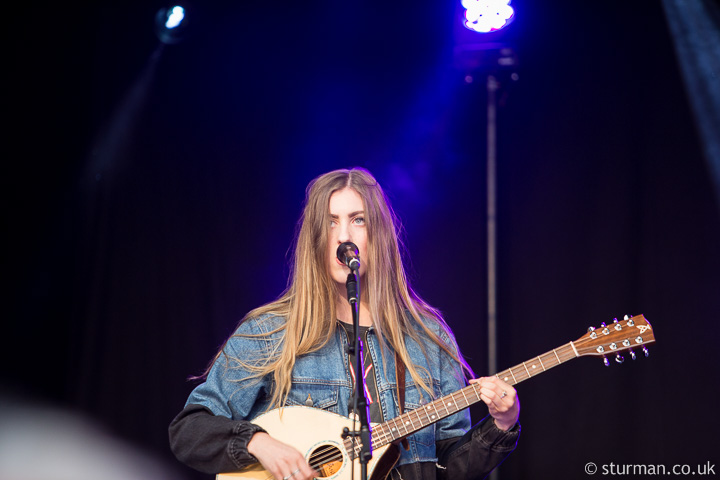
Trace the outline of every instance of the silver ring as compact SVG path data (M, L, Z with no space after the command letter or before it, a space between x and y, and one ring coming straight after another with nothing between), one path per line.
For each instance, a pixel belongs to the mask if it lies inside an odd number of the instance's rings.
M283 480L288 480L292 477L301 470L299 469L301 468L297 468L297 469L290 474L290 475L283 477Z
M503 397L507 396L507 392L506 391L502 391L501 396L501 398L505 398Z

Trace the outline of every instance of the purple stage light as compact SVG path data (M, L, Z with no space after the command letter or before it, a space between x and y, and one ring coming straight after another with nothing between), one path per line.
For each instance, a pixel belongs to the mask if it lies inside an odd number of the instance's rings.
M464 26L468 29L480 33L487 33L501 29L508 25L514 17L514 11L510 4L512 0L462 0L462 5L465 9L465 17Z

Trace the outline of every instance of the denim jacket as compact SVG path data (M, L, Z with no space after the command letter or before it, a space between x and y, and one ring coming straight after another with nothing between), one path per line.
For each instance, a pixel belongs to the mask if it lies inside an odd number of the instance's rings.
M250 373L230 358L235 357L247 362L253 359L259 364L282 347L284 330L265 335L281 326L285 320L275 316L265 316L244 321L227 343L223 352L213 366L205 382L194 389L185 405L201 405L215 414L237 420L252 420L268 409L272 377L248 378ZM342 328L337 328L329 342L318 351L297 358L292 373L292 386L285 404L311 406L346 416L353 389L346 352L347 336ZM430 372L435 398L452 393L465 385L460 365L432 341L425 342L426 356L419 344L406 335L406 344L410 357L421 375ZM471 426L469 411L465 409L419 431L408 437L409 449L402 449L398 465L420 462L437 462L436 441L464 436ZM371 355L375 366L378 397L384 419L390 419L399 415L394 354L388 347L382 355L377 335L371 327L364 353ZM406 375L405 411L415 409L432 399ZM457 350L455 340L434 322L427 322L446 344ZM245 335L263 334L258 338Z

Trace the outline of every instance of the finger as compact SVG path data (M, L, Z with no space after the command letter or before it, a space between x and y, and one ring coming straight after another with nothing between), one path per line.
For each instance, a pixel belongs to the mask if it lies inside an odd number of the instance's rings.
M278 458L278 471L279 477L274 474L277 480L289 479L293 477L293 474L297 474L298 468L295 466L298 462L297 456L294 451L289 456L285 457ZM300 460L304 460L302 456Z
M508 394L515 389L509 384L500 378L496 376L492 376L490 377L482 377L468 381L471 383L479 383L483 386L487 386L490 385L498 387L502 391L506 391Z
M487 406L492 416L501 415L512 409L517 400L517 393L515 389L504 381L496 376L490 377L482 377L475 379L471 379L470 383L478 385L476 388L481 399Z
M305 478L302 473L302 468L300 467L296 467L298 468L294 468L284 477L282 478L286 478L289 480L302 480Z
M482 386L493 389L501 398L510 397L515 398L517 394L516 390L510 385L501 379L497 377L490 377L484 380L481 384Z
M495 412L499 412L503 413L506 412L512 408L516 401L516 393L513 389L509 392L503 391L498 393L497 389L492 389L485 387L481 389L481 397L491 411L491 413Z
M301 471L292 479L301 480L311 480L319 476L320 474L316 471L309 467L306 469L301 469Z
M477 384L476 390L479 394L480 398L488 407L495 406L494 400L496 396L494 388L494 384L491 377L481 377L479 378L470 380L469 383L473 384Z
M498 379L495 377L482 377L470 380L469 383L474 384L481 388L495 388Z
M500 397L495 391L490 389L485 388L480 391L480 397L490 410L491 414L492 413L505 410L507 407L503 401Z
M313 479L319 475L317 471L312 468L307 462L303 462L302 464L298 466L299 470L295 477L298 480L304 479L307 480Z
M303 458L302 461L298 463L297 467L292 469L288 475L291 478L288 480L310 480L318 476L318 472L313 469Z

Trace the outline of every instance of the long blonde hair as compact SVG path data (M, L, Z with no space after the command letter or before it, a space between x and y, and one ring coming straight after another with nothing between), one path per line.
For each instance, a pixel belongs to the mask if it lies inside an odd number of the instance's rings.
M307 187L303 214L299 221L288 286L278 299L251 311L241 321L265 315L276 315L286 318L283 325L268 335L284 330L283 346L263 363L237 358L230 359L253 373L253 377L272 375L274 385L270 400L271 406L278 407L284 404L291 388L293 366L297 357L316 351L326 345L334 334L336 326L336 287L329 273L326 259L330 221L329 202L332 194L347 187L356 191L363 200L368 237L366 267L362 285L379 342L384 356L386 343L396 352L413 379L429 396L433 397L429 372L420 373L409 356L405 339L407 335L423 347L427 339L438 345L460 364L467 375L473 373L453 343L447 345L426 322L433 322L452 339L450 331L439 312L420 298L409 285L402 262L398 234L400 225L381 186L367 170L359 168L332 171L315 178ZM215 360L223 353L222 347Z

